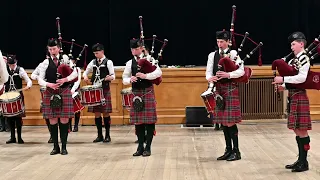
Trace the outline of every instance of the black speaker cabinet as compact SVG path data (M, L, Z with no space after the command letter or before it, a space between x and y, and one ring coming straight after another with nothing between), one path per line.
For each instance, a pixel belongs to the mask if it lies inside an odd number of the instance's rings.
M186 126L189 127L198 127L201 125L205 126L206 127L211 127L213 126L212 121L210 115L207 111L205 107L199 106L187 106L186 109Z

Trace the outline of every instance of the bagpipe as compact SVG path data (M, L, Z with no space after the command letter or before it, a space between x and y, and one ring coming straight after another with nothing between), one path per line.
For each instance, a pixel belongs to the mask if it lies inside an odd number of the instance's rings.
M286 76L294 76L298 74L299 73L299 69L302 65L298 58L294 58L287 62L288 58L293 55L293 51L291 53L284 57L285 58L274 60L272 63L272 68L274 76L275 77L276 77L276 73L278 70L279 75L283 77ZM320 72L316 72L312 71L309 69L307 77L304 83L296 84L287 83L290 87L294 88L303 89L313 89L320 90ZM307 60L312 66L314 59L318 57L320 53L320 40L319 42L320 36L314 40L305 50L305 51L306 52L301 55L306 55ZM275 84L275 89L278 95L278 99L280 99L280 95L278 91L278 86L279 85Z
M246 39L250 40L252 43L256 45L256 46L249 54L248 53L244 59L242 59L243 62L248 59L259 49L259 53L258 64L260 66L262 65L261 54L261 47L263 44L262 42L258 43L257 43L250 38L248 37L250 33L246 32L245 35L235 33L234 28L235 21L236 17L236 7L234 4L232 7L232 15L230 33L229 47L232 48L236 48L235 36L240 36L244 37L238 49L238 52L240 52L241 52ZM230 59L230 56L225 57L220 59L218 63L218 69L227 72L231 72L236 70L239 68L240 64L236 64L235 61L239 58L239 53L236 55L235 59ZM248 67L244 67L244 74L242 77L231 79L231 81L241 83L248 83L252 75L252 69Z
M144 42L148 40L152 40L152 48L150 52L150 57L148 57L144 51L144 55L143 58L139 59L137 63L138 63L138 71L140 71L146 73L150 73L156 70L160 58L162 58L162 54L164 49L168 42L167 38L166 40L165 38L164 41L158 40L156 35L153 35L153 37L149 39L145 39L144 36L143 26L142 19L143 19L142 16L139 16L140 24L140 41L142 44L143 48L145 48L145 44ZM158 54L158 56L156 60L154 57L154 53L155 41L161 42L162 44L162 45ZM162 77L159 77L151 81L152 83L158 85L162 82Z
M71 42L67 41L64 41L62 38L60 22L60 18L58 16L56 19L56 23L58 34L58 39L60 46L60 53L62 56L63 57L61 61L60 59L60 64L57 70L57 75L61 78L65 78L69 76L74 70L73 68L76 66L76 62L80 60L80 59L83 55L83 53L85 54L84 57L84 62L86 65L86 60L87 52L86 48L89 46L86 44L83 45L85 46L82 46L78 44L76 44L74 39L71 40ZM72 54L73 54L73 47L76 46L82 48L82 49L77 58L75 59L74 58ZM70 48L69 53L68 55L64 54L63 53L63 43L68 44L70 44ZM78 77L69 82L71 82L72 83L77 81L78 79ZM75 62L74 64L71 60L75 60Z

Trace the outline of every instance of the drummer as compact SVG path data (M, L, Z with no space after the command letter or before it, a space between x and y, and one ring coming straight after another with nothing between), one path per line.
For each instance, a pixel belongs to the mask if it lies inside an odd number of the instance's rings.
M112 111L111 97L110 86L110 82L115 79L115 75L114 68L112 60L106 58L104 51L104 46L98 43L92 46L92 50L96 58L91 61L88 65L86 69L83 74L84 80L87 84L102 85L104 98L105 98L105 105L91 106L88 107L88 112L95 113L95 123L97 128L98 134L97 138L93 142L111 142L110 133L110 129L111 119L110 114ZM102 120L101 113L103 113L103 117L105 129L106 129L105 138L103 138L102 131ZM88 78L88 74L92 72L91 83Z
M7 71L9 75L9 79L5 84L5 92L14 91L19 89L26 90L30 89L32 85L32 81L31 80L28 76L25 70L21 67L17 65L17 61L15 56L8 56L7 58L7 62L8 66L7 67ZM23 144L24 142L22 139L21 135L22 127L22 117L25 117L25 113L23 108L23 113L19 115L12 117L7 117L11 132L11 138L5 143L9 144L12 143L16 143L15 131L15 127L17 128L18 142L19 144ZM26 87L22 89L22 79L26 80L27 85ZM24 104L24 97L22 91L20 91L21 96Z

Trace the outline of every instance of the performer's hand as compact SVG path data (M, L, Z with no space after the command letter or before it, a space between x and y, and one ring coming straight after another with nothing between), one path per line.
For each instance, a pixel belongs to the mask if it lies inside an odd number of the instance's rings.
M5 56L3 56L3 58L6 64L7 64L7 57Z
M213 76L209 78L208 82L217 82L218 78L217 76Z
M62 84L69 81L68 80L67 78L61 78L63 79L58 79L56 82L60 84Z
M147 75L143 73L138 73L137 72L136 77L138 77L142 79L146 79Z
M85 77L84 78L85 83L86 81L86 84L91 84L87 76Z
M31 88L27 86L24 88L23 87L23 92L25 90L29 90Z
M58 89L60 85L58 84L48 83L47 86L48 87L55 90L56 89Z
M229 78L230 76L230 74L226 72L222 71L218 71L216 74L217 77L219 77L219 79L225 78Z
M277 77L274 77L274 82L271 83L273 84L282 84L283 82L283 77L279 76L275 76Z
M132 75L130 81L132 82L136 82L137 81L137 77L133 76Z
M71 94L74 94L76 92L73 90L71 90Z
M278 92L284 91L286 89L284 87L280 85L276 85L277 87Z
M113 79L113 77L109 75L108 75L103 79L106 81L112 81Z

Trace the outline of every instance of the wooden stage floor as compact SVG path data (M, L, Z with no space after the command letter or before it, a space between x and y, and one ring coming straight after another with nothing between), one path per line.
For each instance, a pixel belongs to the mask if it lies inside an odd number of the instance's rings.
M295 180L320 179L320 123L313 123L313 129L310 133L311 141L311 149L308 154L310 170L302 173L293 173L283 167L287 164L294 162L297 158L297 147L294 133L286 128L286 123L262 123L256 124L243 122L239 127L239 138L242 160L232 162L216 161L217 156L222 155L225 147L223 133L222 131L215 131L211 128L194 129L190 128L182 128L178 125L160 125L156 127L157 133L152 145L152 157L132 157L136 149L134 130L134 126L113 126L111 130L112 143L108 144L100 143L95 144L91 142L96 136L96 127L80 127L79 132L69 134L69 142L68 147L69 155L65 156L60 155L50 156L49 154L52 149L52 144L47 143L48 137L47 128L43 126L37 127L23 127L23 138L26 144L4 144L11 133L5 132L0 133L0 180L37 179L64 179L68 180L73 179L79 180L84 179L92 180L97 179L132 180L136 179L157 180L190 180L233 180L237 179L242 180L268 180Z

